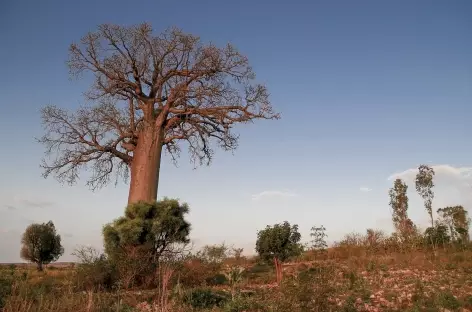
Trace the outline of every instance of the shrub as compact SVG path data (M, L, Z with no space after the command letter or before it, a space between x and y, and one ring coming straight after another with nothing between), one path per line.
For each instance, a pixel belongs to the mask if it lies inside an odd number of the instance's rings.
M225 275L221 273L217 273L216 275L206 278L206 281L207 285L211 286L215 286L222 285L226 284L228 280Z
M91 247L79 247L73 254L78 258L80 263L78 264L76 269L77 279L77 287L81 290L97 290L101 289L108 290L112 289L118 278L115 266L103 254L99 254L96 250Z
M219 291L214 291L210 289L204 288L195 288L185 293L183 299L184 303L198 309L209 309L215 307L221 307L227 302L229 298L227 294L223 292Z
M257 263L251 267L247 270L247 273L252 274L256 274L267 273L271 271L273 269L268 264L264 263Z
M239 297L234 300L227 302L223 309L226 312L235 312L256 311L267 311L266 307L261 303L260 303L255 300L248 298Z
M335 290L332 283L332 276L333 272L331 267L317 267L304 270L295 275L286 278L281 287L281 299L276 302L277 311L330 311L331 305L329 301L330 296L332 296Z
M461 307L461 305L458 299L453 295L449 292L445 292L439 294L437 299L439 306L445 309L456 311Z
M111 223L104 226L103 231L105 252L116 268L124 287L129 288L135 286L154 286L153 276L160 261L175 260L176 256L183 253L182 248L189 243L190 224L185 218L189 210L189 206L174 199L163 198L165 199L151 203L140 202L128 205L125 210L124 216L117 219Z
M9 277L0 276L0 309L3 308L6 300L10 295L12 290L12 287L13 279Z
M214 282L213 278L219 273L220 269L220 264L206 263L200 259L194 258L182 263L180 267L176 276L180 283L185 287L192 287L201 286L209 282Z
M216 245L205 245L202 250L201 250L197 253L197 257L198 257L206 262L213 263L222 263L228 256L229 252L229 248L223 243L222 244Z
M443 246L449 243L450 241L450 236L449 236L447 227L443 225L437 225L434 227L430 227L426 229L424 236L424 244L428 246L436 245L437 246Z

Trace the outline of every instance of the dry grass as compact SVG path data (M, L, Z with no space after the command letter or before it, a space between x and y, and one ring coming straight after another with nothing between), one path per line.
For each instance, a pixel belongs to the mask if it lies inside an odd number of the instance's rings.
M247 269L240 286L241 291L238 302L228 302L225 307L213 308L214 311L297 311L472 311L472 252L468 251L457 252L441 251L434 257L428 252L417 251L404 254L396 253L376 255L365 254L335 257L336 251L330 251L322 256L318 255L313 259L306 255L304 260L283 264L284 281L281 286L277 286L274 269L270 267L256 265L251 259L243 262ZM12 281L13 288L10 296L5 299L3 312L61 311L188 311L197 310L184 304L180 294L176 294L175 280L170 286L170 270L161 276L165 277L159 289L139 290L115 290L108 292L91 292L79 291L76 286L75 268L68 266L61 268L49 268L42 272L36 272L33 268L21 267L0 269L3 277L13 276ZM212 286L213 291L221 290L230 293L229 285ZM308 279L301 277L307 272L311 272ZM191 286L179 285L189 290ZM172 275L177 276L179 272L175 271ZM200 265L199 270L206 269Z

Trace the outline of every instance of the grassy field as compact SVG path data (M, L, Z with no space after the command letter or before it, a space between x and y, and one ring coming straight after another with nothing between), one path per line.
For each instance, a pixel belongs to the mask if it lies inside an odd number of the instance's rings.
M0 285L1 303L5 312L39 311L278 311L472 311L472 252L440 249L435 253L428 251L416 251L373 254L361 248L330 248L327 252L316 254L306 253L301 257L283 265L283 280L279 286L276 282L274 268L270 265L259 263L257 259L229 258L220 263L209 263L197 258L187 260L178 267L169 267L166 272L159 270L149 279L154 279L153 287L126 288L117 281L108 290L100 289L100 272L82 271L78 265L64 264L56 266L50 265L42 272L37 272L34 267L22 265L4 265L1 269ZM244 268L238 283L233 283L222 274L227 268L237 266ZM93 283L88 280L96 278Z

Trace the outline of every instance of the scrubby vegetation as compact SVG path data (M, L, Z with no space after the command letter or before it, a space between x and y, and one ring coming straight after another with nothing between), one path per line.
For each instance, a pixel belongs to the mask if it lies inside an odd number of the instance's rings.
M237 259L228 253L221 262L212 261L197 254L187 253L180 255L180 259L161 261L146 280L139 275L130 283L137 269L131 266L127 272L126 264L113 261L105 255L101 255L88 248L79 249L82 262L68 267L47 266L43 272L38 272L34 267L22 266L6 266L2 268L0 280L0 303L5 311L219 311L445 311L472 311L472 252L469 244L459 249L453 244L444 245L433 254L429 244L407 248L396 244L391 237L384 234L377 240L373 240L371 230L364 235L350 235L324 252L308 251L282 264L283 278L279 286L272 263L267 264L258 257Z
M365 234L351 233L328 248L325 226L312 226L309 244L302 244L298 226L287 221L268 226L258 232L255 248L259 256L249 258L242 255L243 249L223 244L205 246L195 253L189 247L191 225L184 219L189 210L188 205L167 198L155 203L141 202L127 206L124 216L103 227L105 253L101 253L89 247L80 247L72 253L79 259L77 263L61 267L48 264L43 272L29 266L3 266L0 272L0 305L5 312L40 311L251 311L472 311L472 245L469 239L469 219L463 206L444 207L437 211L439 217L435 221L431 216L429 208L433 197L431 180L423 175L435 176L433 171L423 165L419 171L427 189L419 187L432 223L423 233L408 216L407 184L397 179L389 193L395 233L387 234L380 230L367 229ZM56 235L52 223L29 226L22 243L37 242L48 248L31 247L35 254L44 256L40 263L52 262L63 251L60 245L60 236ZM30 262L37 263L39 257L29 257Z

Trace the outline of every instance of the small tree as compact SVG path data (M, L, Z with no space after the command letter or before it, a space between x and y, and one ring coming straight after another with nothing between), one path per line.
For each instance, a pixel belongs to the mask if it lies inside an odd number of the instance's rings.
M174 257L181 251L175 248L189 243L190 224L184 218L189 210L188 204L181 204L175 199L164 198L160 201L152 203L141 202L129 205L125 210L124 216L105 226L103 230L105 251L111 260L118 264L120 275L124 274L128 275L128 287L137 278L145 278L155 271L160 260Z
M48 264L55 261L64 253L64 249L61 244L61 239L60 235L56 233L55 227L52 221L40 224L32 224L26 228L21 241L22 245L20 255L22 259L38 264L37 265L38 272L43 270L43 264Z
M242 248L235 248L233 247L231 252L233 256L236 259L234 260L240 261L238 260L242 259L243 255L242 256L244 249Z
M222 244L216 245L205 245L201 251L200 250L199 255L207 261L211 263L219 263L223 262L224 259L227 258L228 251L228 247L223 243Z
M418 172L416 176L416 188L417 192L423 199L425 208L429 215L431 223L431 227L434 227L434 223L432 207L432 202L434 198L434 192L431 190L434 186L433 179L435 174L434 169L426 165L419 165Z
M449 231L452 241L456 242L465 243L469 241L469 234L470 220L468 217L468 212L463 208L465 207L458 205L460 206L454 206L442 208L438 209L437 211L441 218L441 222L448 227Z
M424 241L425 245L429 245L436 246L444 246L450 242L451 238L448 232L448 228L444 225L439 223L432 227L428 227L425 232L424 237Z
M365 240L365 244L369 251L374 252L374 253L379 252L381 246L385 244L387 237L383 231L369 228L366 232Z
M277 281L279 284L282 278L281 263L294 256L300 255L303 250L303 248L300 243L301 236L298 230L298 225L291 226L289 222L285 221L282 223L271 226L267 226L264 230L259 231L257 234L256 251L264 261L268 262L273 260L276 268L277 276Z
M327 244L326 239L327 235L326 233L326 229L322 224L320 227L312 226L310 235L312 238L311 245L311 249L314 250L319 251L323 251L328 247Z
M416 231L415 226L411 219L408 218L408 198L407 193L408 187L401 179L397 179L394 181L394 185L389 191L390 201L390 205L392 209L392 220L394 224L395 228L399 235L403 243L410 240Z

